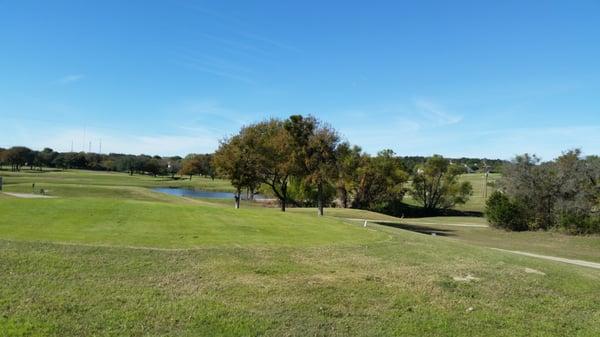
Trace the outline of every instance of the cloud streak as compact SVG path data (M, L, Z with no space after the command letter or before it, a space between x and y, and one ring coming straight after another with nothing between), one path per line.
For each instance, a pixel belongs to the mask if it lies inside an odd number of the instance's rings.
M250 77L253 75L253 71L248 68L239 65L226 59L204 55L193 56L183 52L178 58L178 63L179 63L191 69L225 78L243 82L249 84L253 84L257 83Z
M66 85L74 83L82 80L85 76L82 74L70 74L56 80L56 83L62 85Z
M436 103L430 100L420 98L414 101L415 106L421 114L423 116L432 123L436 125L449 125L458 123L462 121L462 116L459 116L448 113L445 109Z

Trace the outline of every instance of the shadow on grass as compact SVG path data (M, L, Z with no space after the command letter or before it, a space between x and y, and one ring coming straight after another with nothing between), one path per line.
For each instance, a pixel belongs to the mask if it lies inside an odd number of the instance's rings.
M483 217L483 213L474 211L462 211L451 209L427 209L419 206L411 205L401 202L387 204L383 207L372 210L382 213L398 217L415 218L439 216L462 216Z
M454 230L448 229L441 229L429 227L421 225L417 225L398 223L382 222L372 221L380 225L391 227L399 229L406 230L421 234L441 236L448 237L455 236Z

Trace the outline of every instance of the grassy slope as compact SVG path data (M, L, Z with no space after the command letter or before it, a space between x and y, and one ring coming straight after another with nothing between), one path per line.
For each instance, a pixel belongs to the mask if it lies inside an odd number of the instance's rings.
M63 171L49 170L41 172L37 171L23 170L19 172L0 171L0 175L4 177L4 183L8 185L13 184L23 184L25 188L31 191L31 184L36 182L36 189L45 188L46 183L52 186L68 184L89 185L124 186L153 187L189 187L206 190L223 191L233 191L233 188L228 181L219 179L214 180L202 177L194 177L190 180L186 178L174 180L169 177L155 177L137 174L132 176L126 174L115 172L106 172L79 170L69 170Z
M225 247L186 251L159 251L0 241L0 327L17 335L60 336L102 335L261 336L298 336L317 335L340 336L407 336L597 336L600 332L600 298L590 295L600 293L600 272L501 253L407 232L392 231L392 242L340 247L271 248ZM471 275L480 279L472 282L454 282L453 277ZM525 267L545 272L546 276L525 273Z
M584 236L578 236L568 235L557 232L509 232L493 228L447 226L456 224L487 225L485 218L471 217L443 217L409 218L401 219L369 211L352 209L327 209L326 213L332 216L348 218L395 221L403 225L402 228L410 230L427 230L441 232L448 238L480 246L522 251L554 256L591 261L600 263L600 236L596 235ZM305 208L303 209L291 209L290 212L295 212L311 214L315 213L317 209ZM385 224L384 225L392 228L395 224ZM414 228L405 226L416 226Z
M8 198L0 199L0 335L21 336L78 336L82 335L141 336L169 335L192 336L325 336L406 336L596 336L600 334L600 298L589 295L600 293L600 271L507 254L467 244L449 237L433 237L373 224L366 229L331 217L317 218L312 210L296 210L283 214L271 209L256 207L236 211L227 205L154 194L138 187L87 186L83 181L69 180L67 187L55 180L55 190L61 194L60 198L35 200ZM390 218L375 213L356 210L331 210L328 214L344 217ZM160 248L202 248L189 250L130 249L122 246L148 246ZM468 282L455 281L453 277L471 275L480 280ZM545 276L525 272L525 267L545 272ZM51 241L67 241L70 245L56 244ZM106 246L85 246L76 243L97 244Z
M281 214L275 209L252 208L236 210L231 207L225 207L205 203L179 204L109 198L83 198L69 199L58 198L54 199L13 199L0 202L0 234L2 238L21 240L34 240L68 242L106 245L145 246L167 248L184 248L220 245L316 245L336 243L370 242L385 239L384 235L374 232L368 232L334 218L317 218L302 214Z
M446 232L449 238L455 239L482 246L500 248L510 250L516 250L548 255L596 262L600 262L600 236L596 235L584 236L575 236L554 232L509 232L492 228L477 228L446 226L444 224L460 223L465 224L485 224L485 220L481 218L461 217L446 218L440 217L436 218L405 219L401 222L408 224L419 225L438 230L442 230Z

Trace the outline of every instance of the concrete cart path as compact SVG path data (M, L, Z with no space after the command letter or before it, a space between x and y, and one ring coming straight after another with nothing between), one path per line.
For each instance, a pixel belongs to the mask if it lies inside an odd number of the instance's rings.
M600 263L591 262L587 261L573 259L569 259L558 257L543 255L525 252L508 250L496 248L490 248L495 250L500 251L532 257L550 260L560 262L581 266L597 269L600 269Z
M374 220L370 219L350 218L343 218L344 220L366 222L364 221L375 223L399 223L419 225L437 225L444 226L467 227L487 228L490 227L486 225L472 224L448 224L444 223L422 222L411 222L410 219L396 220Z
M19 193L7 192L3 192L3 194L8 195L19 198L56 198L53 196L44 195L38 194Z

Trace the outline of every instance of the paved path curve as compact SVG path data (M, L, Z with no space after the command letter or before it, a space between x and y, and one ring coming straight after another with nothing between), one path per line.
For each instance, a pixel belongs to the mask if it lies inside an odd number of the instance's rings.
M591 262L587 261L573 259L569 259L558 257L543 255L525 252L508 250L496 248L490 248L495 250L500 251L532 257L561 262L581 266L597 269L600 269L600 263Z
M399 220L374 220L370 219L350 218L343 218L344 220L353 221L367 222L380 223L401 223L405 224L424 225L436 225L445 226L466 227L470 227L487 228L487 225L469 224L448 224L444 223L422 222L417 222L411 223L409 219Z
M17 193L7 192L3 192L4 194L19 198L55 198L52 196L37 194L19 193Z
M526 252L509 250L491 247L488 248L499 251L522 255L525 256L549 260L559 262L580 266L592 268L596 269L600 269L600 263L574 259L570 259L552 256L538 254ZM484 225L468 224L447 224L429 223L421 222L414 224L433 225L458 226L461 227L489 227ZM402 223L407 221L379 220L371 220L355 218L345 218L345 220L366 222L364 223L370 222L395 223Z

